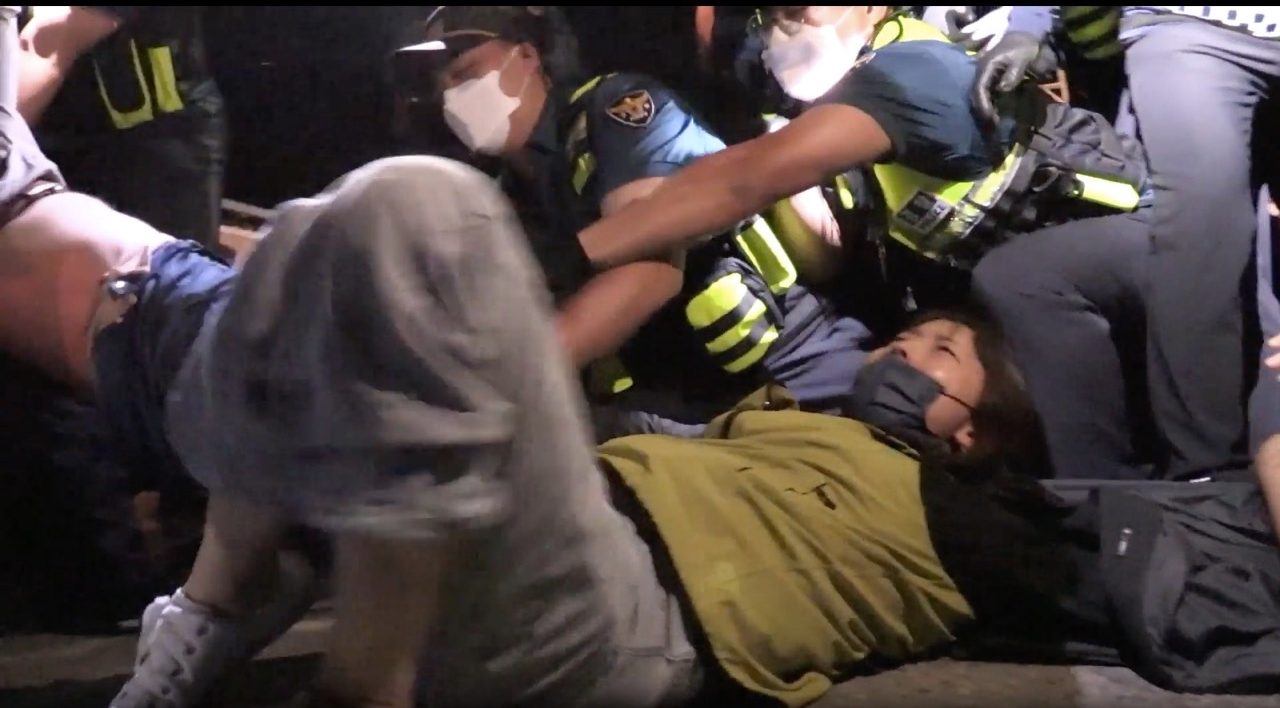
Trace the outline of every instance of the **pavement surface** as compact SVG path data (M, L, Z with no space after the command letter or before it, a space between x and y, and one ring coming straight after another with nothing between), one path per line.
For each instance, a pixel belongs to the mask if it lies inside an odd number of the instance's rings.
M925 708L986 708L993 706L1048 708L1280 708L1280 696L1194 696L1169 693L1150 685L1127 669L964 662L945 659L911 665L874 676L854 679L841 685L816 704L814 708L870 708L907 706ZM59 635L27 635L0 638L0 708L105 708L129 670L134 652L134 636L78 637ZM330 621L322 611L312 614L264 652L259 659L225 683L209 705L230 708L282 708L314 672Z

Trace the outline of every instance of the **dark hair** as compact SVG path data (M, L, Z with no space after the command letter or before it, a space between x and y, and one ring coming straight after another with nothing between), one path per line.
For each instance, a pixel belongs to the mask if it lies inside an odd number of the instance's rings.
M1089 549L1096 540L1078 538L1063 522L1072 509L1035 479L1050 473L1047 448L1039 418L998 323L979 306L968 304L960 307L927 312L916 318L915 324L943 320L964 325L973 331L975 348L985 374L985 387L973 414L975 444L967 451L955 453L938 444L921 450L921 495L932 544L945 570L974 611L978 624L960 635L970 651L999 654L1002 647L1057 647L1083 630L1074 600L1083 574L1088 573Z
M560 6L542 6L538 12L528 12L522 25L522 41L527 41L537 50L544 74L554 83L571 82L585 78L577 38Z
M1047 446L1041 421L1028 392L1023 375L1015 363L1002 329L996 320L979 305L967 303L960 306L923 312L910 323L910 327L941 320L958 323L973 331L976 354L983 369L985 382L981 396L973 411L974 442L970 448L955 455L951 463L962 468L992 472L1001 469L1038 477L1047 476L1049 469Z

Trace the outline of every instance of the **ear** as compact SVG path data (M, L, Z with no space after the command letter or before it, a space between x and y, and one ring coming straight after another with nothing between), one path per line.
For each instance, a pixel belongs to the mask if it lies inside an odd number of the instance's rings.
M971 421L964 424L952 435L951 442L954 447L961 451L967 451L972 447L975 441L975 434L974 427Z

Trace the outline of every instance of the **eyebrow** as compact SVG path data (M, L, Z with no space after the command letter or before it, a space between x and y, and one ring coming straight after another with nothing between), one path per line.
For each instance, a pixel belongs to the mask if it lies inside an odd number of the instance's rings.
M956 340L951 334L938 334L933 337L935 345L950 345L951 349L945 352L958 362L960 362L961 358L956 350Z

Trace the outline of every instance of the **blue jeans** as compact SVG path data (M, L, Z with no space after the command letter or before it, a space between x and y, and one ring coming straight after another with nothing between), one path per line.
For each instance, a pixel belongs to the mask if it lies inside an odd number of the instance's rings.
M102 329L93 340L93 355L99 411L112 442L147 486L162 490L174 483L176 475L186 476L167 439L164 416L168 391L199 332L208 323L214 322L232 292L237 272L194 242L174 241L155 250L148 271L122 276L106 284L111 297L136 297L136 302L119 321Z

